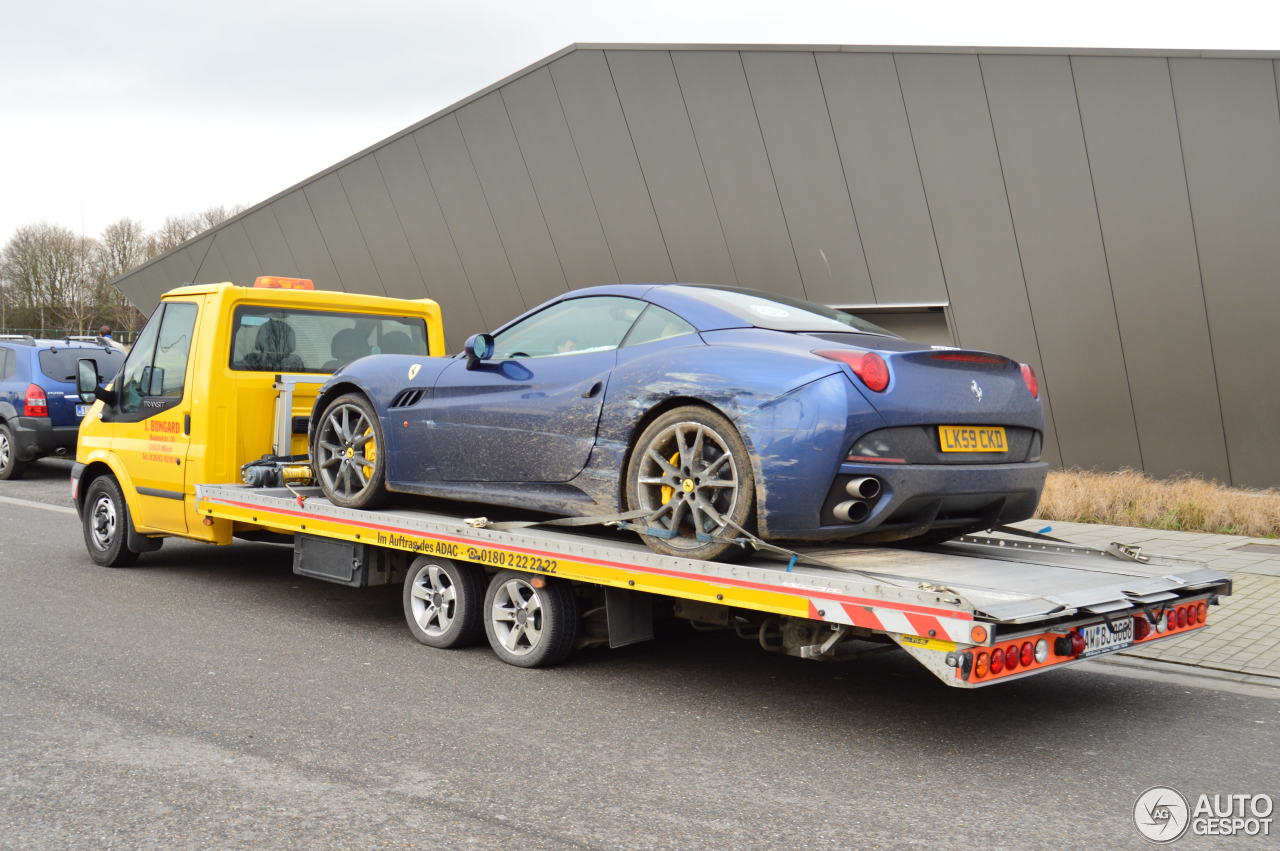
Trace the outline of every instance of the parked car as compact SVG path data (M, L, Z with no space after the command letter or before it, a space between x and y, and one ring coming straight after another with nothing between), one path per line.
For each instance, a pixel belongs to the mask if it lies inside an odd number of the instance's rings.
M75 383L76 364L79 359L92 359L97 366L99 375L109 379L118 372L123 362L123 352L109 343L92 337L45 340L16 335L0 335L0 479L10 479L21 475L26 464L43 456L74 454L80 422L88 406L78 399Z
M700 558L723 557L744 529L774 540L930 541L1027 518L1035 509L1047 470L1040 458L1044 417L1032 368L1000 355L912 343L846 312L791 298L736 288L663 284L605 286L570 292L523 314L491 334L473 335L462 354L446 359L381 355L358 359L331 377L318 396L309 429L313 464L326 497L342 506L367 508L385 504L391 491L474 501L570 515L611 515L647 508L645 543L658 552Z

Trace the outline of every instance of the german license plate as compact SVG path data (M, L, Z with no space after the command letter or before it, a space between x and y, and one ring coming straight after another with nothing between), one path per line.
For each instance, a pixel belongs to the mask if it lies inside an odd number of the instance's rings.
M76 416L82 418L84 417L90 405L84 404L77 404L75 408Z
M1084 658L1108 653L1129 647L1133 644L1133 617L1124 616L1116 619L1112 625L1101 623L1081 627L1079 631L1085 642L1085 648L1078 658ZM1114 625L1115 631L1111 630Z
M984 427L939 425L939 439L942 452L1008 452L1008 447L1005 427Z

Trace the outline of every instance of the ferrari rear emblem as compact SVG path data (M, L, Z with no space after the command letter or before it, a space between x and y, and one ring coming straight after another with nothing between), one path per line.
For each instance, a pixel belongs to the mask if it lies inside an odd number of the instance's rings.
M981 402L983 395L983 391L976 381L977 380L972 380L970 386L970 390L978 401Z
M421 368L421 364L416 363L411 365L408 371L408 379L411 380L418 374Z

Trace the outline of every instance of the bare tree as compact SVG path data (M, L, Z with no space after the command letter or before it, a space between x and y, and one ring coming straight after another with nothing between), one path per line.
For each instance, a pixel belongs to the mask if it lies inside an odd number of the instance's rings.
M149 248L149 256L155 256L176 247L244 210L244 205L235 205L229 209L221 205L217 205L196 213L169 217L151 237Z
M73 322L76 328L91 310L92 294L90 262L94 241L80 236L67 228L43 222L19 228L0 253L0 279L4 279L9 321L28 323L39 328L41 333L58 322Z

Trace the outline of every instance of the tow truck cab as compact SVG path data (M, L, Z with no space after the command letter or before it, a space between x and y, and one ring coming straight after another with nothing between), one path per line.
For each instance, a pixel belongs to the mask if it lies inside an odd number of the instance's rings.
M158 536L173 535L220 544L232 542L232 523L223 519L203 520L195 512L195 486L199 483L238 481L242 465L272 451L278 376L301 374L319 381L293 385L291 454L306 453L306 422L320 381L358 356L381 352L438 356L445 354L440 308L430 299L409 300L318 290L304 279L259 278L251 288L227 283L183 286L165 293L113 381L95 401L81 423L72 478L72 495L82 516L90 488L100 477L113 477L127 510L129 545L140 552L159 546ZM119 522L114 510L103 522Z

